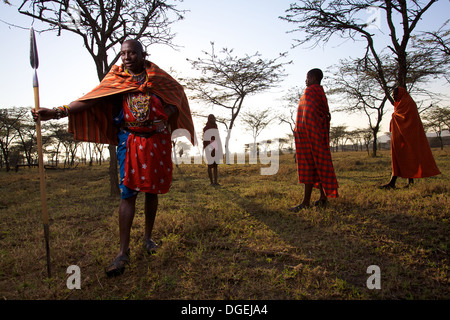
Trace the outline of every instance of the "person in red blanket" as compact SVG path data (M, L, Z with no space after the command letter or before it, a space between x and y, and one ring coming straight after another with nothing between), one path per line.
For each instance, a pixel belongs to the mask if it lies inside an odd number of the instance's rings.
M324 73L319 69L312 69L307 73L306 84L306 88L300 100L297 113L296 125L294 132L296 147L296 153L298 177L299 183L303 183L305 186L303 202L289 210L293 212L298 212L303 209L310 207L311 196L313 188L319 189L320 193L320 198L313 204L316 206L325 206L327 203L327 197L334 198L338 197L338 186L332 161L329 143L329 134L331 117L329 112L328 103L321 82Z
M394 106L394 112L390 123L391 141L392 171L390 182L380 187L382 189L395 189L396 185L397 177L408 178L407 188L413 184L414 179L434 176L440 173L433 156L420 118L416 104L405 88L399 86L393 90Z
M144 245L148 253L153 253L157 247L151 236L158 206L158 194L168 193L172 182L171 131L179 128L186 129L191 136L191 142L195 144L194 128L187 98L181 85L167 73L152 62L146 60L146 54L141 43L136 40L127 40L122 44L120 53L123 64L114 66L95 89L68 105L51 109L43 108L37 111L32 111L34 118L43 120L58 119L65 116L69 116L69 132L73 133L75 140L117 145L117 155L119 162L121 198L119 209L120 250L116 257L106 269L107 276L116 276L122 274L129 259L130 232L135 212L135 202L139 192L145 192L145 224Z

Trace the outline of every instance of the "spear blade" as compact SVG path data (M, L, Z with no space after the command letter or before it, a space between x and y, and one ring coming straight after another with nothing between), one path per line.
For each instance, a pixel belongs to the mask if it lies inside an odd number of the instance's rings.
M32 68L34 69L38 69L39 64L37 48L35 37L34 29L31 26L30 31L30 63Z

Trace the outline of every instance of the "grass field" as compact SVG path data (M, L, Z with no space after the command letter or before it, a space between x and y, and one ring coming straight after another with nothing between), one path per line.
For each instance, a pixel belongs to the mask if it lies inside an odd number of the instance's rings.
M448 147L443 150L432 150L442 174L436 177L417 180L413 188L403 189L406 179L398 179L398 190L384 191L376 188L390 178L390 152L382 152L377 158L369 158L365 152L340 152L332 154L340 189L340 198L331 199L327 209L311 208L295 214L286 209L300 203L304 187L297 182L296 167L291 154L281 155L278 174L269 176L260 176L260 165L219 165L219 187L210 187L205 165L181 165L174 173L173 187L168 194L160 196L159 209L155 224L154 238L163 245L157 254L149 256L143 251L143 195L138 196L137 211L132 230L131 249L131 263L121 277L108 279L103 271L118 252L118 199L109 198L108 166L79 166L73 170L47 170L47 188L50 219L50 235L52 278L47 280L45 250L41 214L38 172L36 168L0 174L0 299L34 299L194 299L314 299L365 299L449 299L449 227L450 151ZM81 290L69 290L65 284L69 276L66 271L70 265L78 265L81 271ZM379 266L381 273L381 289L369 289L366 283L371 274L366 272L370 264ZM315 189L313 201L319 196Z

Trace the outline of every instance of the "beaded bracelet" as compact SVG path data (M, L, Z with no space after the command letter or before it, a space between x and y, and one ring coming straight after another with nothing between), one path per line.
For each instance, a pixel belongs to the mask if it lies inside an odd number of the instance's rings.
M60 119L64 117L67 117L70 109L68 105L64 105L62 106L53 108L56 112L55 119Z

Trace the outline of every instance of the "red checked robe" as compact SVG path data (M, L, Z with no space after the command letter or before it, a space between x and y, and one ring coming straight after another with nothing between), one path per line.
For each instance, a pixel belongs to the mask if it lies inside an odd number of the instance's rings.
M317 189L320 183L327 197L333 198L338 197L338 185L334 171L329 144L329 133L330 123L328 103L322 86L315 84L307 87L299 102L296 122L296 126L294 132L296 147L298 178L300 183L311 184Z

